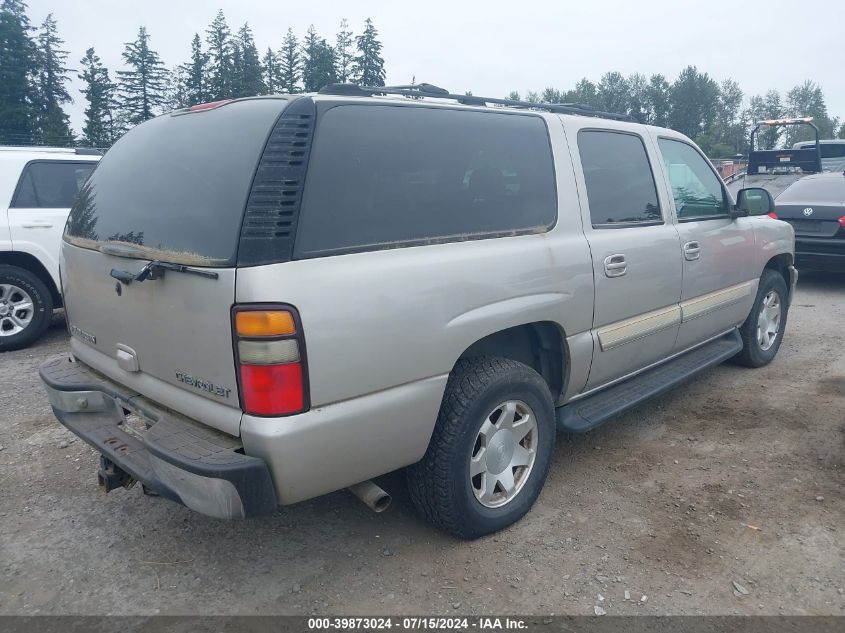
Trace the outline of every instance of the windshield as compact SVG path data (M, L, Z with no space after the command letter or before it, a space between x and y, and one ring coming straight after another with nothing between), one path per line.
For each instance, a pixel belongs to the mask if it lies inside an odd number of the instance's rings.
M227 266L235 261L244 209L256 167L273 125L287 102L279 99L255 99L235 102L207 111L191 113L180 112L155 118L131 130L108 152L84 187L70 214L65 235L66 241L78 246L95 249L105 242L119 247L126 256L208 266Z

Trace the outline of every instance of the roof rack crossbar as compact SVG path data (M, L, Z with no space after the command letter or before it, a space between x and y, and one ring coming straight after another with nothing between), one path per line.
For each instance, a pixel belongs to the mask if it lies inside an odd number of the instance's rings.
M492 104L523 109L542 110L562 114L569 114L631 122L636 122L630 115L599 111L582 104L568 103L555 104L549 103L537 103L518 100L468 95L453 94L442 88L424 83L419 84L377 87L360 86L353 84L331 84L320 90L319 94L327 94L351 96L397 95L413 98L429 98L450 99L465 105L485 105Z

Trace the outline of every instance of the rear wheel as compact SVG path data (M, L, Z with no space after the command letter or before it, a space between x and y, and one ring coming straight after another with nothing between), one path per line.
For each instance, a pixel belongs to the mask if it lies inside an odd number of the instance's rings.
M776 355L781 343L787 320L788 306L788 293L786 284L782 276L774 270L766 269L761 277L756 299L748 317L740 329L744 346L742 350L735 358L740 364L750 367L760 367L769 363Z
M4 265L0 267L0 352L24 348L31 344L44 333L50 324L53 308L52 298L46 285L34 274L27 270L13 266Z
M409 490L416 506L435 525L461 538L474 538L505 528L520 519L533 505L545 481L555 442L555 428L552 397L543 378L526 365L508 359L494 358L476 358L459 361L449 379L437 423L427 451L422 460L408 469Z

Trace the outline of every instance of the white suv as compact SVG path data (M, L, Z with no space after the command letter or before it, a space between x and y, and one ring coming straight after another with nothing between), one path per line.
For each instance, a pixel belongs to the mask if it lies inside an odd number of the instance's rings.
M83 184L94 169L101 154L98 150L31 147L0 147L0 220L0 351L23 348L35 341L49 326L53 308L61 305L58 258L62 235L68 214Z

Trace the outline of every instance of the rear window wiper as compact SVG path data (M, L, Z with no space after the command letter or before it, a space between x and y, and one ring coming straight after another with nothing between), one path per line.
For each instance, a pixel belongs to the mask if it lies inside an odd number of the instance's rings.
M115 269L111 270L109 275L127 286L133 282L142 282L146 280L154 280L164 277L165 271L171 271L199 276L211 279L219 279L218 273L201 269L190 267L185 265L159 261L155 260L148 263L137 273L133 273Z

